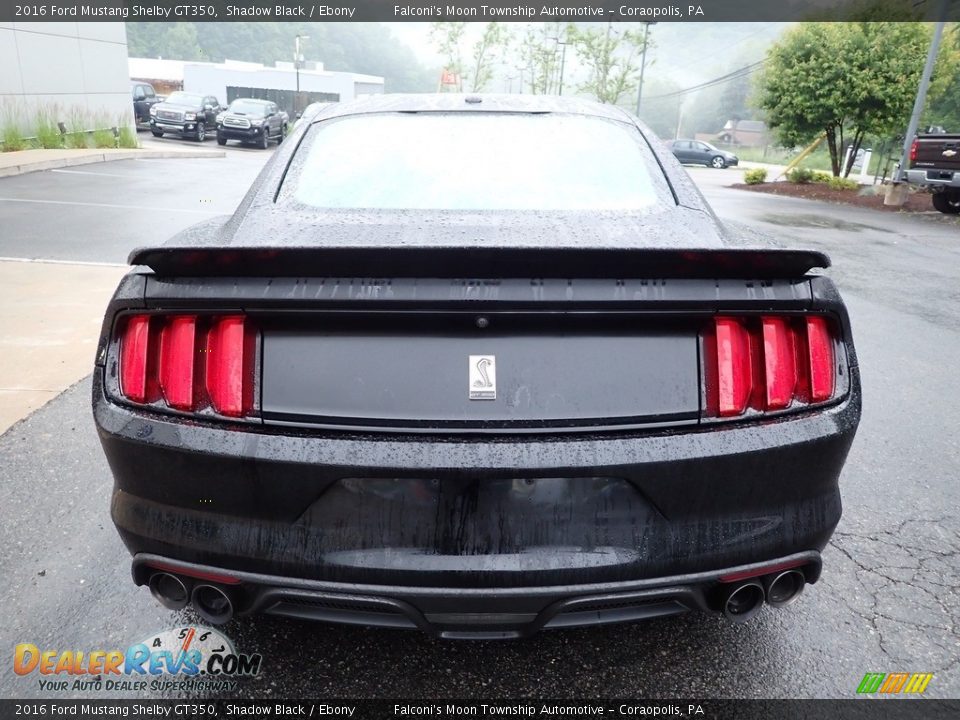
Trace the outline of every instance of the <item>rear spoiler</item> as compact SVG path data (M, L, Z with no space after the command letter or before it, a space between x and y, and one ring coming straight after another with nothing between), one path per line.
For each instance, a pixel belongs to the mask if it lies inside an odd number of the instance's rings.
M395 277L452 278L736 278L762 279L790 278L804 275L813 268L830 267L829 256L816 251L771 249L724 249L554 248L506 247L491 248L461 247L208 247L143 247L130 253L129 264L150 267L157 275L175 277L254 276L391 278Z

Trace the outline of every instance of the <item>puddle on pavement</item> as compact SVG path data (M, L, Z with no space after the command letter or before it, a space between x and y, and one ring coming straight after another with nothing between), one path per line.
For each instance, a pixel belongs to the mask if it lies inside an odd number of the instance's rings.
M847 221L840 219L808 214L796 215L771 214L761 216L757 219L774 225L783 226L833 229L857 232L868 230L889 233L893 231L885 228Z

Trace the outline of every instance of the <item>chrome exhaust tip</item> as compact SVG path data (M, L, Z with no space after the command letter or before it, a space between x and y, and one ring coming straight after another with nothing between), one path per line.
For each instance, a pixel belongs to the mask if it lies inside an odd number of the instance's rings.
M806 583L804 573L798 569L790 569L773 576L768 576L769 580L766 587L766 600L773 607L783 607L795 601L801 594Z
M165 607L171 610L177 611L185 608L190 598L190 593L184 581L175 575L165 572L157 572L149 577L148 586L153 597Z
M220 587L209 584L199 584L194 587L191 597L193 607L204 620L212 624L218 625L227 623L234 615L234 602L229 593Z
M757 581L750 581L732 586L726 593L722 605L722 610L725 617L732 622L741 623L746 622L755 616L763 606L765 595L763 585Z

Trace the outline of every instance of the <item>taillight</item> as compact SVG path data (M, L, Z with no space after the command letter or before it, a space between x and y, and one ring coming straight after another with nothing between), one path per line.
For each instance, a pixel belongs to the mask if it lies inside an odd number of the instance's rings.
M750 338L744 326L733 318L716 318L715 326L717 355L718 409L720 416L740 415L745 411L752 391L752 355Z
M231 316L215 320L207 335L206 358L206 383L211 403L216 411L223 415L239 417L247 413L252 406L253 394L253 348L245 329L245 320L243 316Z
M826 402L833 398L836 391L836 371L835 339L830 321L824 315L802 316L716 317L704 343L705 357L704 372L707 400L706 415L721 417L735 417L745 414L750 409L761 412L781 410L795 406Z
M150 331L150 317L146 315L135 315L128 318L122 335L119 372L121 393L134 402L142 403L148 401L148 363L151 354Z
M196 408L195 387L195 365L194 361L196 334L196 316L175 316L168 319L162 329L160 339L159 384L165 400L168 405L177 409L190 411Z
M249 321L242 315L221 316L205 318L194 315L132 315L120 324L120 393L124 398L139 404L162 405L185 412L196 412L209 409L218 414L230 417L243 417L250 414L254 407L254 395L256 332Z
M909 153L909 160L912 162L917 160L919 147L919 142L916 138L912 142Z
M826 319L819 316L806 317L807 342L809 375L810 380L809 387L811 402L821 402L827 400L833 395L835 386L834 365L834 349L833 342Z

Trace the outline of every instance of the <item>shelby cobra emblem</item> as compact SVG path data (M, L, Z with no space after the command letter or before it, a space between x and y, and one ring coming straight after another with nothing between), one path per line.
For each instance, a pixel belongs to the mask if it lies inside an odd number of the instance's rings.
M496 361L494 355L469 355L469 364L468 391L470 400L496 400Z

